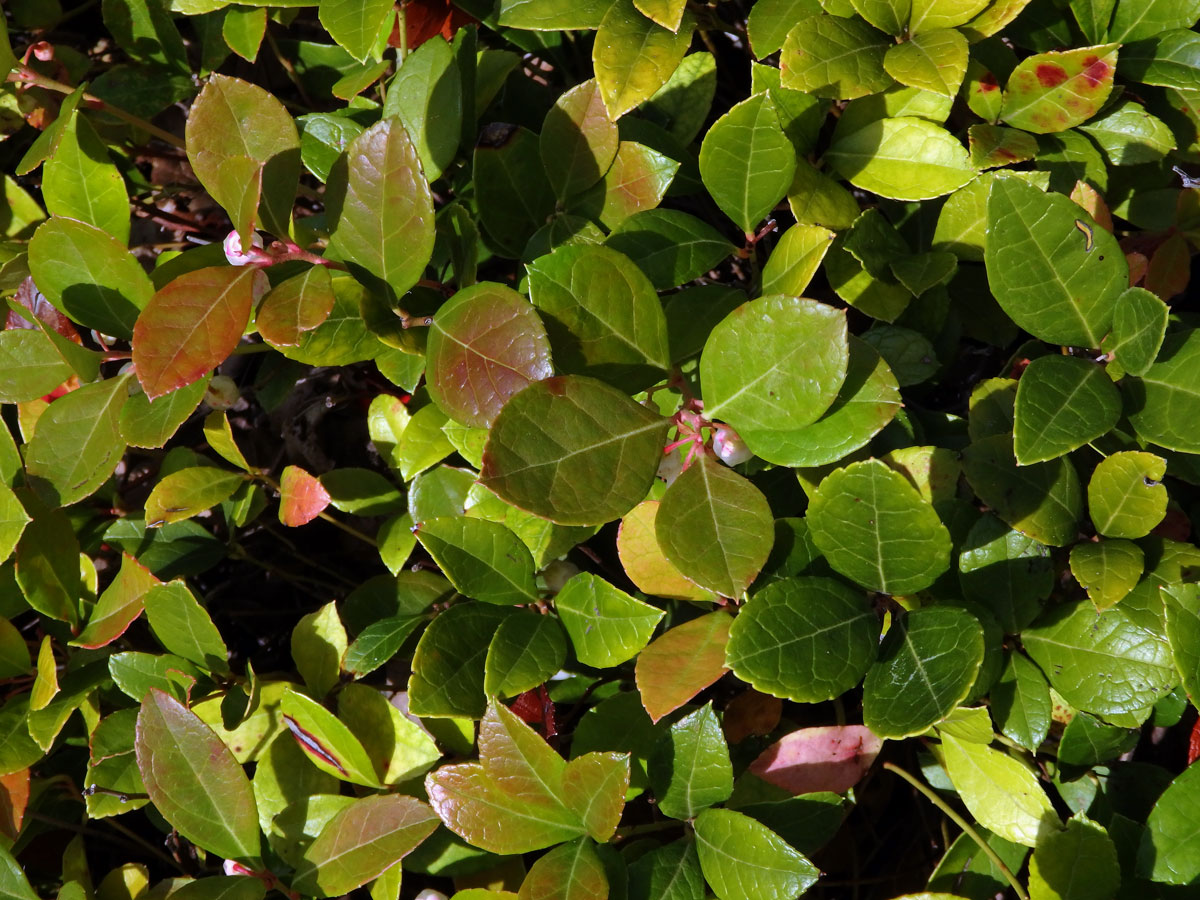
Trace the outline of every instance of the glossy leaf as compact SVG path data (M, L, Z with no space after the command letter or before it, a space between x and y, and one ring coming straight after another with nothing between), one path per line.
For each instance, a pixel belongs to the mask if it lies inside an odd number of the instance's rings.
M592 53L592 60L598 86L610 119L615 121L650 97L665 83L684 56L691 41L693 21L686 13L675 32L657 24L637 10L632 0L616 0L609 7L599 25Z
M562 796L568 806L577 813L593 840L605 842L612 838L622 815L630 780L630 757L628 753L590 752L576 757L569 762L563 774Z
M162 645L170 652L194 663L206 670L222 673L228 673L228 651L219 633L208 614L181 580L151 586L142 596L142 601L150 627Z
M486 654L493 635L501 622L512 612L491 604L475 603L454 606L436 616L423 633L412 660L413 673L409 683L409 709L415 715L435 717L463 716L475 719L484 714L486 703L484 692Z
M652 210L661 203L680 168L680 164L657 150L634 141L621 141L615 158L599 183L576 198L572 205L574 211L598 220L608 229L614 229L628 218L640 212Z
M904 84L952 97L957 93L967 69L968 47L966 39L957 30L946 28L917 33L909 40L889 49L884 58L884 69L898 81Z
M889 593L910 594L929 586L949 565L950 537L934 510L901 475L877 460L854 463L827 476L810 502L808 519L813 539L835 570L870 589Z
M474 167L480 219L492 245L510 258L520 258L528 241L555 210L555 195L541 162L538 137L527 129L511 125L496 126L484 129L474 152Z
M245 481L245 474L207 466L194 466L172 473L161 480L153 489L145 504L145 513L149 527L156 527L190 518L228 499Z
M780 57L781 81L783 87L833 99L848 100L885 90L894 82L884 69L883 61L891 40L887 36L859 19L820 14L797 20L787 35Z
M764 295L780 294L797 297L802 295L817 271L835 236L833 232L819 226L797 224L789 228L783 233L763 268L763 285L762 290Z
M1165 336L1169 312L1165 303L1149 291L1139 288L1131 288L1120 295L1114 310L1112 329L1102 343L1102 349L1112 354L1127 372L1134 375L1144 375L1153 363L1158 354Z
M255 318L255 325L264 340L271 344L293 346L299 344L302 334L319 326L329 315L336 303L328 268L323 266L313 266L303 273L288 279L270 290L263 298Z
M599 524L620 517L643 499L655 475L669 422L639 405L617 390L594 379L570 376L553 378L534 383L513 397L504 407L492 426L484 453L481 483L509 503L561 524Z
M727 800L733 792L733 777L728 748L719 723L710 703L673 724L667 734L661 738L648 764L648 772L660 810L666 815L678 819L692 819L702 810Z
M120 412L120 425L122 436L127 443L135 447L150 448L160 448L169 440L197 408L202 401L210 379L207 372L197 380L151 401L142 390L135 393L126 400Z
M879 647L879 657L865 676L863 707L864 724L880 737L896 739L920 733L944 718L966 699L984 658L983 630L979 623L969 612L953 607L931 607L912 611L895 620Z
M1063 131L1087 121L1104 105L1112 89L1113 77L1117 62L1117 44L1104 45L1036 54L1023 60L1010 75L1005 90L1001 117L1009 125L1036 133L1046 133Z
M562 94L547 114L540 136L540 154L557 197L561 200L592 186L604 175L616 156L620 139L616 126L609 116L595 80L589 80Z
M308 759L320 770L343 780L370 787L380 786L375 768L362 743L340 719L313 699L289 689L283 693L279 707L285 725Z
M1120 394L1100 366L1075 357L1050 355L1029 362L1018 384L1015 412L1014 449L1018 465L1042 462L1061 456L1106 433L1116 425L1121 413Z
M924 119L904 116L877 120L835 141L826 155L829 164L840 174L856 186L883 196L901 200L923 200L952 193L970 182L977 174L970 164L967 149L945 129Z
M255 270L251 267L216 267L200 269L180 276L155 293L139 317L133 331L133 360L139 381L150 401L195 381L230 355L240 340L251 313Z
M484 691L489 696L505 698L520 694L546 682L563 667L567 654L567 644L562 628L553 618L532 613L507 617L497 629L490 643L485 661Z
M1142 549L1128 540L1107 540L1093 543L1086 542L1075 545L1071 550L1070 559L1071 572L1079 583L1084 587L1097 610L1102 611L1111 607L1122 600L1139 582L1143 573L1144 559Z
M0 332L0 402L19 403L37 399L49 393L73 375L73 370L44 333L38 330L10 329Z
M1160 588L1160 595L1164 604L1165 633L1172 652L1172 657L1183 686L1190 696L1195 696L1200 688L1200 643L1196 643L1200 636L1200 599L1193 584Z
M353 0L321 0L318 10L321 24L326 28L333 39L360 62L366 60L377 42L378 35L392 11L392 7L380 0L367 0L360 2Z
M663 634L638 655L635 672L637 684L645 710L655 722L681 706L728 671L725 665L725 656L732 620L726 613L718 611L676 626Z
M136 750L138 766L146 789L156 808L171 825L195 844L217 855L241 861L251 861L259 858L260 844L256 805L249 781L220 738L191 711L161 691L150 691L143 701L137 724Z
M315 519L331 502L330 494L317 478L297 466L287 466L280 477L280 496L279 521L287 527L298 527Z
M536 598L533 576L533 561L525 545L505 526L487 520L459 516L431 519L420 523L415 530L418 539L461 594L495 604L510 604L530 602Z
M655 525L660 502L656 500L640 503L623 518L617 537L617 550L625 573L638 588L648 594L668 598L704 600L713 597L712 593L685 578L664 554L657 540Z
M994 516L988 515L978 520L972 527L961 545L958 560L959 584L965 598L981 604L996 616L1006 633L1018 633L1035 618L1054 588L1054 568L1049 547L1010 528Z
M348 641L345 629L338 615L336 604L330 602L313 612L301 617L291 634L291 654L297 670L313 695L318 698L325 696L339 681L341 673L341 661L347 649Z
M462 67L451 45L445 40L435 38L426 41L410 53L389 84L383 112L384 119L396 114L412 139L426 179L432 183L452 164L463 136L465 100Z
M648 277L656 290L663 290L681 285L710 271L733 252L734 248L717 230L702 220L681 211L666 209L653 209L634 213L615 227L605 244L632 260Z
M632 658L649 642L656 626L664 614L662 610L637 600L592 573L581 573L571 578L555 596L555 608L573 644L577 658L586 665L598 667L615 666Z
M516 896L521 900L605 900L609 895L609 884L602 861L589 842L583 838L558 846L537 860L526 875Z
M697 848L701 867L706 881L720 900L787 900L796 896L815 883L819 871L806 858L769 829L748 816L731 810L711 809L702 812L695 821Z
M431 396L449 416L471 427L489 427L508 398L530 383L552 376L549 344L542 323L533 307L515 291L498 284L480 283L460 291L437 311L430 331L426 353L426 367Z
M57 135L57 145L43 172L42 188L47 210L52 216L76 219L112 236L122 248L128 243L130 231L130 209L125 182L109 155L107 148L89 119L80 112L65 113L64 125Z
M1030 751L1035 753L1048 735L1052 710L1048 685L1038 668L1024 656L1014 652L1009 658L1003 673L991 690L992 712L1002 733Z
M1190 329L1167 335L1156 362L1140 377L1126 379L1126 412L1137 434L1144 439L1169 449L1189 453L1200 453L1200 440L1185 424L1195 411L1200 399L1200 329Z

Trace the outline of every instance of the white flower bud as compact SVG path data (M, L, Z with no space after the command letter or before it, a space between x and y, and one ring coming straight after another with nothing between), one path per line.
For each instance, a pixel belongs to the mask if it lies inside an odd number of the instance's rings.
M660 462L657 472L657 477L670 486L682 471L683 467L683 458L680 452L676 448L664 454Z
M228 376L222 375L214 375L210 381L205 391L204 400L213 410L226 410L235 405L240 396L240 392L234 380Z
M239 234L236 229L228 234L223 243L224 252L229 263L235 266L242 266L252 263L258 258L256 254L244 252ZM259 248L263 247L262 238L254 232L251 242L253 247Z
M753 454L740 437L732 428L724 424L717 424L713 430L713 449L718 458L727 465L734 466L752 458Z
M542 571L542 576L545 582L547 589L554 593L558 593L569 579L579 573L580 569L575 565L565 560L554 560Z

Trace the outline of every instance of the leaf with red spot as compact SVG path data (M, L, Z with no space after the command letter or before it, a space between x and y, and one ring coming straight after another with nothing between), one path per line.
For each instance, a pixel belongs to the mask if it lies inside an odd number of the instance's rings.
M283 471L280 483L279 521L287 527L297 527L308 523L318 516L331 502L331 496L318 479L300 467L289 465Z
M1010 76L1005 90L1001 118L1009 125L1036 133L1050 133L1064 131L1085 122L1095 115L1108 98L1113 86L1113 75L1117 62L1117 43L1062 51L1054 51L1033 55L1020 62Z
M750 771L760 778L793 794L804 794L823 791L842 793L853 787L868 770L882 747L883 741L862 724L805 728L791 732L765 750L750 766Z
M225 360L237 345L249 320L253 299L253 280L257 270L251 267L209 267L186 273L172 281L157 292L140 315L134 328L132 355L138 378L146 394L151 400L193 382Z

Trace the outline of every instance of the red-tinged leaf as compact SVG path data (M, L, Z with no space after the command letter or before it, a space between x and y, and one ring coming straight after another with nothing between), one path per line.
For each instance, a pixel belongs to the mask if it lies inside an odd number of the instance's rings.
M722 727L727 741L731 744L739 743L749 736L764 736L770 734L779 724L782 711L782 699L749 689L733 698L726 706L722 720Z
M0 777L0 833L11 841L15 841L21 829L30 794L30 769L24 768Z
M1129 284L1131 287L1139 284L1147 273L1149 261L1145 255L1137 251L1130 251L1125 254L1129 271Z
M580 818L592 839L602 843L610 839L618 826L624 806L630 777L629 753L591 752L573 759L564 771L562 795L566 803Z
M151 400L191 383L224 361L238 344L248 322L253 302L253 281L256 270L252 267L211 267L189 272L173 280L156 293L139 317L134 329L132 356L138 378L146 394Z
M273 95L259 87L229 76L214 75L192 104L186 127L187 157L201 183L231 217L246 246L256 222L256 207L261 211L263 228L277 235L287 236L301 165L298 134L292 117Z
M332 310L336 300L328 267L318 265L277 285L263 299L256 317L256 327L265 341L274 345L293 346L299 344L303 333L316 328L324 322Z
M122 635L129 626L144 611L143 596L153 586L161 583L151 572L128 553L123 553L121 566L116 576L100 596L84 630L70 645L94 649L107 645Z
M400 119L393 117L377 123L352 139L343 157L330 173L327 209L331 235L330 248L360 273L382 280L399 297L416 284L432 254L434 242L434 215L432 194L421 169L418 154Z
M296 527L306 524L314 519L329 505L331 497L320 481L302 468L295 466L287 466L283 471L280 482L279 521L287 527Z
M1181 233L1175 233L1167 238L1151 256L1145 275L1145 287L1160 297L1165 302L1186 291L1190 278L1191 255L1187 239Z
M537 860L530 869L523 882L518 893L519 900L606 900L609 896L609 884L603 863L589 841L581 839L554 849Z
M326 897L342 895L381 875L414 849L437 828L438 818L429 806L410 796L392 794L361 798L331 818L314 842L306 849L292 881L294 889L309 896Z
M1189 737L1189 741L1187 757L1187 763L1190 767L1197 759L1200 759L1200 719L1198 719L1192 728Z
M13 299L18 304L29 310L34 317L48 326L59 335L66 338L74 343L82 345L82 340L76 328L69 318L52 305L48 299L38 290L31 277L26 277L18 288ZM37 327L11 308L7 313L5 329L29 329Z
M137 764L151 802L162 816L189 841L212 853L232 860L253 861L259 858L260 836L257 808L250 782L221 738L195 714L161 690L151 690L144 699L137 720L135 744Z
M474 17L453 5L451 0L411 0L405 7L405 18L407 47L410 51L439 34L449 42L460 27L477 22ZM399 26L397 21L389 38L389 46L400 47Z
M884 741L862 725L808 727L792 732L765 750L750 766L750 771L760 778L795 795L826 791L840 794L853 787L872 765Z
M725 665L725 650L733 618L723 611L717 611L677 626L663 634L640 653L635 666L635 679L644 707L655 723L685 703L728 671Z
M460 291L438 310L429 333L426 357L427 379L431 396L448 416L470 427L488 428L508 398L533 382L553 375L549 341L540 317L527 299L509 287L492 283L480 283Z
M1115 230L1110 209L1103 195L1085 181L1077 181L1070 195L1071 199L1087 212L1096 223L1111 233Z

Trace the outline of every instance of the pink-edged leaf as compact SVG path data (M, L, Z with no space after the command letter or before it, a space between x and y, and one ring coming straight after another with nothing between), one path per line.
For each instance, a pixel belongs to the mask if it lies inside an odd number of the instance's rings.
M249 319L253 301L253 281L257 270L252 267L211 267L189 272L173 280L157 292L140 315L134 328L132 356L138 378L146 394L151 400L193 382L225 360L237 345Z
M555 848L538 859L531 867L522 884L518 894L519 900L606 900L609 896L609 884L604 865L592 844L583 838Z
M872 765L884 742L864 725L845 725L804 728L790 733L764 751L750 766L750 771L758 777L795 795L818 792L842 793L853 787Z
M300 467L289 465L283 471L280 483L279 521L287 527L297 527L308 523L318 516L331 502L331 496L318 479Z
M317 327L323 323L333 309L336 300L329 271L326 267L318 265L301 274L285 280L269 291L263 299L256 317L256 326L264 340L274 345L291 346L299 344L303 333Z
M137 764L151 802L164 819L192 843L218 856L241 861L258 860L261 846L257 807L249 779L221 738L193 712L162 691L152 689L143 700L137 719L135 745Z
M553 375L549 341L538 313L527 299L509 287L492 283L480 283L460 291L438 310L429 332L426 360L427 379L431 396L447 415L466 426L488 428L508 398L533 382Z
M438 818L429 806L410 796L391 794L358 799L333 817L307 849L292 881L292 887L306 895L321 897L339 896L357 888L388 870L416 847L437 828Z
M723 611L718 611L677 626L663 634L640 653L635 668L635 677L645 710L655 722L681 706L728 671L725 665L725 651L733 618Z
M161 583L151 572L128 553L123 553L121 566L113 580L100 595L84 630L78 637L71 641L70 645L93 649L104 646L121 636L144 609L143 596L153 586Z

